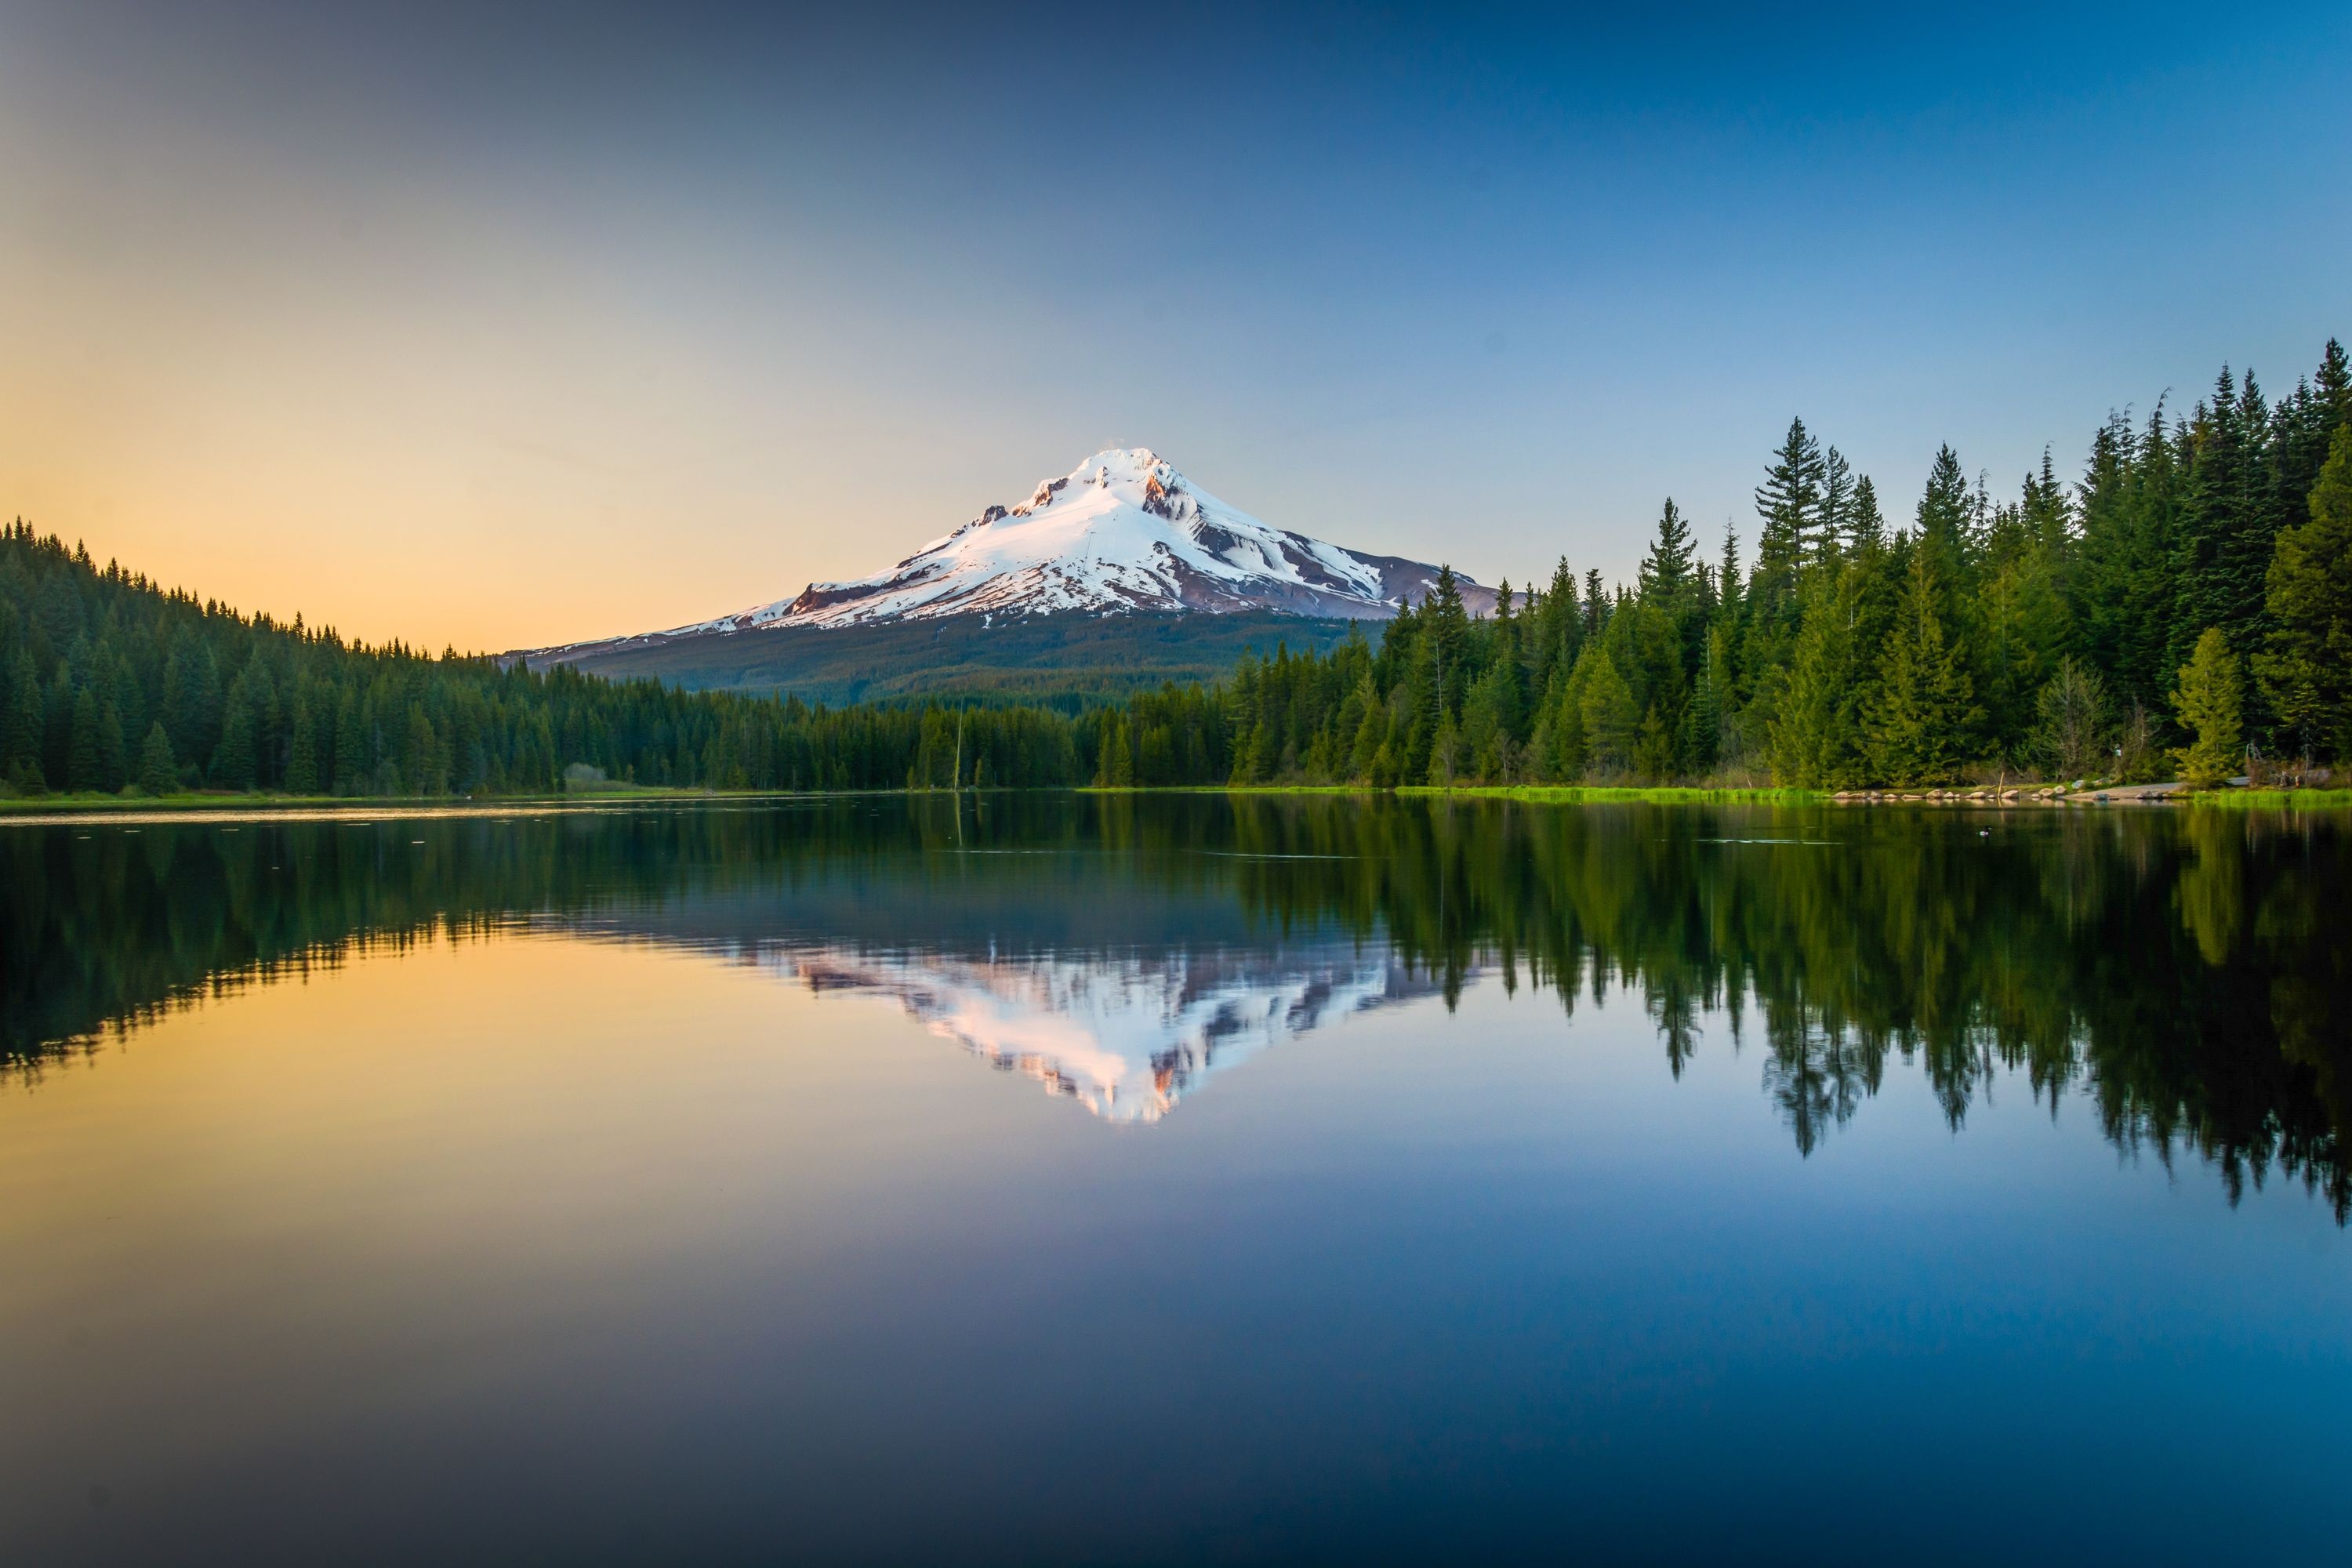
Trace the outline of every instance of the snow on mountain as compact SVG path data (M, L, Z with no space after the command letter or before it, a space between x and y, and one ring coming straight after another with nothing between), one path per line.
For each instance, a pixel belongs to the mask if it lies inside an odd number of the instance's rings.
M1095 614L1267 610L1330 618L1385 618L1432 592L1438 573L1426 563L1351 551L1265 523L1204 491L1150 449L1129 448L1100 451L1062 478L1043 482L1018 506L990 506L982 514L886 571L855 581L812 584L796 596L649 636L660 638L791 626L835 627L969 615L1019 617L1074 612ZM1464 600L1475 614L1492 609L1494 593L1457 574Z

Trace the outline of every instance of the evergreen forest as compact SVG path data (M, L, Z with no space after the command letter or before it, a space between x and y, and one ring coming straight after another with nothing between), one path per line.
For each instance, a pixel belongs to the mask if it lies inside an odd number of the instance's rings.
M1470 617L1447 572L1426 602L1319 652L1246 657L1223 682L1166 686L1086 711L945 700L845 706L525 668L514 660L364 644L168 589L19 522L0 530L0 788L15 794L219 791L354 796L535 795L584 783L772 790L1107 785L1737 783L1843 790L2028 776L2213 783L2252 768L2298 775L2352 760L2352 370L2332 340L2315 370L2277 400L2227 367L2192 409L2114 414L2093 433L2078 478L2062 479L2052 457L2000 493L1947 445L1906 516L1800 420L1792 422L1757 487L1753 563L1729 530L1712 558L1670 499L1634 582L1612 584L1562 559L1547 584L1503 592L1495 616Z
M2216 781L2263 758L2301 766L2352 758L2352 381L2342 347L2331 340L2316 373L2273 405L2251 374L2221 374L2210 397L2177 417L2161 403L2142 421L2118 413L2095 432L2080 479L2063 481L2047 453L2012 497L1998 497L1945 446L1907 521L1893 521L1869 478L1795 420L1758 486L1755 562L1728 532L1711 563L1673 500L1664 501L1636 582L1613 585L1561 560L1549 584L1515 598L1507 583L1496 616L1472 621L1447 590L1389 624L1377 650L1358 639L1318 658L1248 660L1218 696L1235 781L1324 780L1399 784L1733 781L1832 790L2025 776ZM1196 776L1195 697L1141 700L1113 720L1106 782L1164 783Z

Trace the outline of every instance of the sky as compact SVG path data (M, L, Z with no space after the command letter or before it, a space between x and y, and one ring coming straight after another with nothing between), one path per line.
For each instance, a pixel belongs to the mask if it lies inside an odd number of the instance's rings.
M434 648L499 649L680 625L877 569L1106 446L1151 446L1206 489L1277 526L1524 584L1559 559L1629 577L1668 495L1716 548L1727 523L1752 552L1754 485L1792 415L1874 477L1891 518L1907 518L1939 442L2007 493L2048 445L2070 476L2109 410L2193 402L2226 361L2284 392L2352 326L2352 9L2338 5L1790 8L894 7L408 5L0 1L0 510L202 596Z

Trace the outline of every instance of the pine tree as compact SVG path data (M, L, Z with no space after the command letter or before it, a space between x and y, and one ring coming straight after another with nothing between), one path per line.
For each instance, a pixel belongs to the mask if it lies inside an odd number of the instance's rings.
M84 687L74 699L71 713L71 726L65 781L66 790L78 793L95 791L102 786L99 737L99 710L93 692Z
M220 741L215 750L209 772L210 781L217 786L245 792L256 787L258 776L257 728L256 708L249 685L241 679L232 686L222 723Z
M211 649L194 634L184 629L173 642L166 668L163 691L163 718L170 733L175 754L200 761L210 754L218 741L224 697L218 669Z
M45 694L43 719L42 772L50 787L66 788L70 766L69 756L73 730L73 713L78 693L67 662L58 661Z
M361 711L355 695L347 688L338 704L335 725L332 793L346 796L357 795L364 788L369 762ZM552 785L559 769L550 731L542 727L537 732L547 740L543 756L540 760L543 768L533 787L543 788Z
M1992 747L2005 756L2020 753L2033 722L2036 696L2054 670L2055 661L2068 647L2067 621L2052 556L2037 542L2026 540L2017 552L1989 569L1973 605L1978 691L1983 696Z
M1265 783L1274 779L1277 751L1271 729L1262 715L1251 725L1235 754L1233 781L1241 784ZM1118 787L1130 773L1125 732L1115 724L1108 731L1100 780L1106 785Z
M1803 788L1837 787L1849 782L1853 763L1853 675L1850 607L1831 585L1822 582L1809 595L1791 671L1769 734L1769 760L1776 783Z
M1924 542L1914 553L1899 611L1890 635L1879 692L1870 716L1869 741L1873 771L1885 782L1900 786L1948 781L1955 774L1980 718L1959 647L1948 640L1942 619L1935 554Z
M1464 706L1462 736L1469 767L1481 778L1492 782L1507 782L1513 769L1516 741L1521 721L1521 696L1516 661L1497 658L1473 685Z
M177 771L168 734L159 719L152 723L142 747L136 781L142 791L151 795L160 796L174 793L178 786Z
M1658 705L1654 702L1647 709L1637 731L1633 752L1632 766L1637 779L1646 784L1664 784L1676 773L1675 752L1675 731L1667 722Z
M110 697L99 704L96 737L98 787L109 793L119 792L129 782L129 763L120 710Z
M1423 608L1423 641L1431 655L1438 717L1441 721L1457 712L1471 676L1466 658L1470 639L1469 622L1451 565L1441 565L1435 587Z
M2268 411L2251 374L2240 388L2226 365L2218 378L2211 403L2200 405L2189 430L2189 461L2170 569L2176 589L2170 647L2173 659L2185 658L2205 628L2219 626L2232 642L2248 643L2258 630L2272 542L2280 522L2274 472L2268 447Z
M60 573L48 575L42 583L37 595L32 617L46 634L51 649L62 651L71 647L86 627L87 618L80 595L70 576Z
M289 793L299 795L315 795L319 790L317 726L307 693L298 691L293 703L290 746L285 779L285 787Z
M2273 497L2278 510L2278 525L2281 530L2299 525L2307 514L2308 499L2327 458L2332 428L2328 422L2329 409L2307 379L2299 382L2294 392L2273 406L2269 445L2274 476Z
M2254 662L2259 683L2291 744L2303 751L2352 763L2352 422L2336 427L2328 458L2308 499L2309 521L2280 534L2267 574L2268 644Z
M1723 742L1731 700L1731 679L1728 649L1729 638L1724 626L1717 625L1707 631L1706 658L1699 679L1694 684L1693 698L1686 713L1683 750L1693 769L1704 774L1723 760Z
M2212 787L2231 775L2242 755L2241 688L2239 664L2220 627L2209 627L2200 635L2189 661L2180 667L2173 704L2179 723L2192 737L2190 745L2176 753L2183 780L2194 788Z
M1920 542L1935 555L1934 571L1944 593L1948 594L1957 584L1970 558L1975 506L1956 453L1948 445L1940 446L1916 515Z
M1465 752L1464 738L1449 713L1440 720L1432 740L1426 781L1432 786L1451 787L1454 783Z
M2224 563L2233 619L2224 625L2225 633L2239 646L2252 646L2259 638L2268 569L2276 536L2283 528L2303 521L2300 506L2291 518L2282 508L2277 453L2273 447L2273 427L2270 412L2250 367L2242 384L2236 421L2248 448L2235 531L2224 542Z
M2171 679L2166 656L2172 640L2178 590L2176 564L2189 440L2185 426L2168 429L2161 402L2137 436L2126 426L2119 481L2106 505L2087 490L2084 500L2086 605L2083 629L2084 647L2108 674L2122 700L2151 710L2159 705Z
M443 793L446 786L440 763L441 751L439 736L421 703L409 703L405 739L401 758L401 772L410 794L429 795Z
M1643 712L1630 686L1605 650L1596 644L1588 647L1578 669L1582 678L1580 714L1585 764L1593 772L1602 773L1620 772L1631 766L1633 748Z
M1761 525L1755 569L1748 585L1747 610L1750 646L1746 660L1753 670L1783 663L1796 634L1800 613L1796 596L1798 573L1807 557L1809 542L1817 537L1822 522L1826 464L1819 447L1800 419L1794 419L1753 498Z
M1825 453L1822 504L1818 521L1806 543L1805 561L1811 566L1824 568L1833 565L1841 554L1853 525L1853 513L1858 500L1856 484L1850 465L1835 447L1830 447Z
M1570 667L1582 639L1582 622L1576 577L1564 555L1558 563L1549 585L1531 616L1527 645L1530 655L1528 677L1535 690L1547 689L1554 670Z
M1137 783L1134 734L1127 715L1121 712L1108 734L1105 757L1106 784L1112 788L1132 788ZM1262 721L1254 734L1251 772L1253 779L1262 781L1273 777L1271 734Z
M1352 739L1349 754L1349 767L1354 777L1369 780L1372 779L1375 762L1389 742L1389 708L1378 690L1374 678L1369 668L1362 678L1359 694L1362 707L1362 715Z
M1721 633L1725 662L1717 689L1717 757L1727 757L1737 751L1740 705L1750 689L1741 656L1748 641L1747 602L1737 531L1727 518L1717 574L1720 595L1709 634Z
M44 708L38 676L29 648L19 646L11 662L5 711L0 711L0 781L19 788L37 787L42 780L41 758L44 725Z
M2097 672L2069 658L2061 660L2057 671L2038 694L2032 750L2052 766L2060 779L2074 779L2091 773L2105 761L2103 748L2107 727L2105 691Z
M2326 426L2332 437L2334 431L2352 422L2352 364L2348 364L2347 353L2338 341L2331 338L2325 347L2322 363L2315 376L2315 395L2326 411Z
M1868 475L1863 475L1856 481L1853 499L1847 510L1847 548L1850 552L1862 553L1883 549L1885 543L1885 523L1875 495L1874 482Z
M1766 481L1754 491L1755 505L1762 525L1758 558L1758 573L1776 577L1791 577L1823 521L1827 464L1818 445L1807 431L1801 417L1793 420L1767 472Z
M2029 474L2025 479L2021 521L2033 545L2054 556L2065 550L2071 540L2072 505L2064 487L2056 478L2050 449L2045 447L2038 474Z
M1691 531L1671 498L1664 501L1656 536L1639 570L1640 592L1644 600L1672 605L1696 588L1695 552Z
M1736 629L1743 602L1744 585L1737 531L1727 519L1717 574L1720 595L1717 614Z

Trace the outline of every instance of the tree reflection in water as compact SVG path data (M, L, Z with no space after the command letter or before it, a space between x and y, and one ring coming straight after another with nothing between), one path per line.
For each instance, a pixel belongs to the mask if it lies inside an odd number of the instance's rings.
M1638 991L1675 1076L1695 1054L1761 1036L1764 1087L1805 1153L1861 1111L1896 1058L1922 1072L1955 1128L2005 1071L2053 1106L2071 1088L2088 1093L2110 1140L2168 1160L2185 1148L2214 1163L2231 1194L2284 1171L2352 1214L2344 1155L2352 943L2343 909L2348 837L2336 817L2213 809L2003 812L1633 805L1548 806L1418 797L1003 795L376 820L11 825L0 830L0 1059L18 1079L176 1005L436 935L467 941L531 921L725 950L1034 960L1207 963L1227 985L1253 956L1297 978L1284 944L1339 941L1399 967L1451 1006L1481 973L1550 994L1569 1014L1616 985Z

